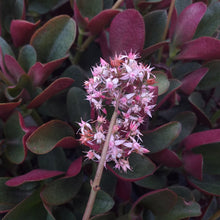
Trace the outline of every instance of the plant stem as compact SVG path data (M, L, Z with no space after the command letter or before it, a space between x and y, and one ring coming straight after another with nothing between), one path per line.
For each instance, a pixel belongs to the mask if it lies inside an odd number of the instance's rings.
M111 119L107 135L106 140L103 147L100 160L98 166L95 177L93 182L91 182L91 189L88 202L84 213L83 220L88 220L91 214L94 204L97 193L100 189L100 183L104 167L104 166L106 162L106 157L108 149L110 139L113 132L113 129L117 118L118 112L118 102L117 100L116 106Z
M117 9L124 0L117 0L113 6L112 5L112 9Z
M168 31L170 23L170 22L172 15L175 5L175 0L171 0L171 2L169 10L166 24L165 29L163 33L162 40L160 41L164 41L166 38ZM158 62L160 62L162 56L163 48L164 47L161 47L158 54Z

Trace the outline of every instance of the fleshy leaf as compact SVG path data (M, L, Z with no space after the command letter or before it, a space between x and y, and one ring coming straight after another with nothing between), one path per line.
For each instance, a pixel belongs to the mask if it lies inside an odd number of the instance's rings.
M168 149L165 149L161 151L156 153L150 154L150 156L149 157L154 161L159 164L166 165L164 166L170 167L174 167L174 168L182 166L182 162L175 152L172 151Z
M180 89L186 94L189 95L192 93L202 79L208 71L208 68L201 68L197 70L192 72L185 77L184 78L182 81L182 84Z
M145 177L150 175L155 171L156 167L155 165L148 157L139 155L139 154L134 153L129 156L129 163L132 170L131 171L129 170L126 172L119 170L113 168L114 164L111 164L107 165L108 169L114 174L118 177L124 180L129 181L136 181L145 178Z
M134 203L132 207L131 212L132 217L135 217L136 215L136 210L140 210L141 209L139 208L148 209L155 215L161 215L166 213L173 208L173 207L177 201L177 194L172 191L168 189L163 189L159 190L153 191L142 196Z
M128 52L132 51L139 52L143 49L145 36L145 29L144 22L142 17L138 11L133 9L128 9L116 15L111 23L109 33L110 47L113 54L118 53L118 54L122 52Z
M209 5L205 14L199 24L197 28L196 33L195 32L194 38L197 38L203 36L212 36L218 28L219 27L220 13L220 2L218 1L212 1Z
M73 123L79 122L81 118L85 121L89 120L90 116L90 105L88 101L86 99L86 95L85 91L77 87L72 87L69 91L67 95L67 109L70 120Z
M88 28L93 35L97 35L101 33L107 25L109 25L110 22L113 18L116 15L120 12L119 10L107 9L102 11L101 12L90 20L88 24Z
M175 57L175 59L182 60L203 60L207 61L216 59L220 59L220 40L214 38L208 37L201 37L194 40L186 42L182 47L182 49L179 54Z
M24 183L28 182L32 182L39 181L47 179L64 174L64 172L60 171L49 170L35 169L23 175L14 177L7 181L6 184L8 186L13 187L18 186Z
M181 131L181 124L178 122L171 122L150 131L144 131L143 134L143 143L146 148L151 152L149 153L155 153L165 149L177 138Z
M63 57L63 58L55 60L45 64L43 64L39 62L35 63L30 69L28 73L28 74L32 80L33 85L35 86L39 86L43 84L54 70L58 68L63 62L67 57Z
M31 38L32 35L35 31L40 22L41 21L38 21L34 24L25 20L12 20L10 28L10 31L13 43L16 47L18 47L28 43Z
M182 158L183 158L183 165L184 169L187 173L200 180L202 180L203 176L203 158L201 154L196 154L189 152L187 153L185 153Z
M191 185L196 188L208 194L216 196L220 196L220 179L219 175L213 176L205 174L204 173L203 179L204 180L200 181L199 180L192 177L188 177L188 180Z
M78 176L67 178L61 178L54 181L47 186L42 190L40 194L41 198L46 204L51 205L60 205L65 203L72 199L78 192L82 184L82 174L76 175Z
M116 191L116 195L121 199L124 201L129 201L131 198L132 188L132 184L130 182L122 180L123 179L118 179L117 182Z
M32 46L28 44L28 45L23 46L20 50L19 52L18 61L21 66L25 71L27 74L28 72L31 67L32 66L36 63L37 59L37 55L35 50Z
M78 175L82 167L82 157L80 157L78 158L72 162L68 169L66 173L66 177L72 177Z
M33 220L46 219L47 215L47 213L40 199L39 192L39 190L37 190L30 196L24 200L7 213L2 220L11 220L15 219L18 220L29 219Z
M23 190L16 188L12 188L5 185L5 183L9 178L4 177L0 177L0 213L3 213L8 211L28 196L29 192L24 192Z
M53 120L51 121L46 123L41 126L33 132L27 140L27 145L28 149L34 153L39 154L45 154L49 152L53 149L58 146L67 147L75 147L76 143L76 141L74 137L74 132L73 128L66 123L62 121L58 120Z
M53 60L59 59L64 57L73 43L75 39L76 35L76 25L73 19L66 15L62 15L55 17L50 20L35 32L31 39L30 44L36 49L37 55L39 61L45 63L49 62Z
M21 104L21 100L20 100L16 102L4 103L0 103L0 118L4 119L4 120L12 113L15 108Z
M167 14L166 10L156 10L149 13L148 12L146 16L144 16L145 28L146 32L145 39L145 47L148 47L160 42L162 40L162 36L166 25L167 15Z
M202 2L196 2L198 3L191 4L182 11L178 18L176 23L176 27L174 37L173 44L179 46L188 41L192 39L197 27L199 23L206 11L206 5Z
M31 101L27 107L28 108L34 108L38 107L53 96L55 95L61 91L67 88L72 84L74 80L69 78L60 78L56 80L51 84L40 94Z
M162 72L156 71L152 73L154 74L156 78L156 83L152 86L158 86L158 95L161 95L167 91L170 85L170 83L168 79L166 74Z

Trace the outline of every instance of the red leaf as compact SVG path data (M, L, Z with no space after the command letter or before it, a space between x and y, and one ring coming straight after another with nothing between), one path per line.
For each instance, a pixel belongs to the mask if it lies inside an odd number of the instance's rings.
M8 186L15 187L27 182L32 182L44 180L53 177L63 174L64 172L61 171L49 170L35 169L23 175L12 178L5 183Z
M11 22L10 31L13 43L16 47L18 47L28 43L29 42L32 35L35 31L40 22L41 21L38 21L34 24L29 22L25 20L14 20Z
M108 57L112 57L112 53L109 47L107 39L106 33L104 30L100 35L97 41L99 44L101 49L102 55L105 60L107 60L110 58Z
M32 80L34 86L38 86L43 84L47 79L52 72L60 66L67 57L63 57L63 58L55 60L45 64L43 64L39 62L35 63L30 69L28 73L28 74Z
M203 167L203 158L201 154L194 154L190 152L188 152L183 155L183 165L184 169L187 173L200 180L202 180L202 179L203 171L202 173Z
M35 108L41 105L50 98L58 93L63 90L69 87L74 81L73 79L69 78L65 77L67 78L60 78L56 80L45 89L41 94L34 98L31 102L27 107L28 108Z
M190 95L194 90L197 86L201 80L205 75L207 73L209 69L207 68L201 68L199 69L198 69L192 72L185 77L184 78L182 81L182 84L180 88L185 94Z
M68 169L65 177L72 177L78 175L82 167L82 157L80 157L78 158L72 162Z
M183 44L185 42L191 40L193 36L200 21L205 13L207 8L205 4L201 2L196 2L198 3L191 4L182 11L177 20L176 25L174 37L174 44L178 46Z
M176 153L168 149L165 149L159 152L148 155L151 159L157 163L162 164L168 167L172 167L174 168L182 166L182 162L176 154Z
M116 191L116 195L121 199L124 201L129 201L131 198L132 189L132 185L131 182L126 181L119 179L117 181Z
M185 150L190 150L195 147L202 145L213 143L220 142L220 129L214 129L212 130L203 131L195 133L194 133L188 136L183 142L184 146L185 146Z
M81 14L76 3L76 1L74 1L74 18L78 26L83 29L86 29L88 25L88 19L84 18Z
M21 75L25 74L25 72L19 64L14 57L11 56L6 54L4 58L5 60L5 65L8 71L12 77L13 78L13 82L16 83L17 83Z
M15 108L21 104L21 100L17 101L19 102L4 103L0 103L0 118L5 119L3 120L7 119L7 118L12 112Z
M110 26L109 36L110 42L110 47L112 51L113 55L115 53L130 52L131 50L134 52L139 52L143 49L145 37L145 27L143 18L139 12L137 10L133 9L128 9L116 15L112 22Z
M216 59L220 59L220 40L210 37L201 37L196 39L185 43L182 47L182 48L181 52L177 55L175 59L182 60L207 60L205 61Z
M88 24L88 28L93 35L97 35L101 33L104 29L110 23L114 16L120 12L119 10L109 9L108 9L101 11L99 14L92 18Z

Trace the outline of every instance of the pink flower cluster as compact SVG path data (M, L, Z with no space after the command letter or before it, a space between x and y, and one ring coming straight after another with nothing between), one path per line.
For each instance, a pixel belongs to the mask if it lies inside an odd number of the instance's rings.
M129 164L128 158L131 153L135 152L139 154L144 154L150 152L141 145L141 133L139 129L140 125L144 122L144 119L147 115L151 117L151 112L155 105L155 101L157 96L157 88L150 85L155 84L155 76L151 73L152 67L137 62L138 54L130 53L127 55L121 55L115 56L113 60L111 59L109 64L101 58L100 64L92 69L93 78L91 78L85 82L85 88L88 94L87 97L92 106L97 112L97 119L89 123L82 120L79 124L80 126L81 135L80 142L92 148L87 153L86 158L99 162L102 148L106 139L109 126L109 122L107 119L108 114L107 107L112 106L118 110L118 116L116 120L110 140L106 158L106 162L115 161L115 169L121 169L125 172L132 169Z

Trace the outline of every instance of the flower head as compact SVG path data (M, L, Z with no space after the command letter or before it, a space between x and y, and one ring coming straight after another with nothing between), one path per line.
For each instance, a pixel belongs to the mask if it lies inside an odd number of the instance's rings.
M87 158L95 161L99 161L103 145L104 145L109 126L108 117L107 106L111 106L115 107L118 102L118 117L114 126L110 140L106 159L106 163L114 160L116 169L121 169L125 172L132 169L129 164L129 155L134 152L142 155L149 152L146 148L141 145L141 137L142 135L139 128L144 121L144 117L152 117L151 113L155 105L156 89L152 86L155 82L156 84L155 77L151 72L153 68L148 65L145 65L137 61L138 55L132 52L126 55L117 55L108 63L102 59L100 60L100 64L92 68L92 78L85 82L85 88L87 92L87 98L92 106L97 112L97 119L90 123L82 121L79 123L81 132L81 142L91 148L92 145L99 146L88 151L86 156Z

